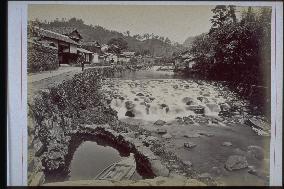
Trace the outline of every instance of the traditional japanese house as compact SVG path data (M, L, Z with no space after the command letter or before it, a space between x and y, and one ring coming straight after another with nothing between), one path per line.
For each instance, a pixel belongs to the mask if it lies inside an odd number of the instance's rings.
M84 57L85 63L90 63L92 56L90 56L94 53L85 49L81 48L81 43L82 37L78 31L77 29L56 28L52 28L52 30L49 30L37 27L33 27L31 33L33 34L30 37L34 40L43 44L48 44L57 48L58 50L58 54L59 64L76 64L78 59L80 55L79 53L82 53Z

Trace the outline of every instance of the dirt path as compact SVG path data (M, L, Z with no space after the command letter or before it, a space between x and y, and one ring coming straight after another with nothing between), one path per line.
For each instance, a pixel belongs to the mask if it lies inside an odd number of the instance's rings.
M38 91L49 87L58 85L58 84L63 82L64 80L68 80L72 79L72 77L76 74L81 72L81 70L79 69L74 69L74 70L62 73L59 74L54 76L45 78L46 79L41 79L37 81L29 82L28 85L28 101L29 103L32 99L32 96L38 92Z

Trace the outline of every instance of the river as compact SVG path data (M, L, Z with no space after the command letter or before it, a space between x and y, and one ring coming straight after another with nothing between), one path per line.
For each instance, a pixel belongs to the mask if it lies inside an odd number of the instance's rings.
M247 102L238 98L238 96L232 92L228 91L221 85L217 83L181 78L168 71L157 71L157 67L150 70L123 73L121 77L117 78L109 78L105 79L102 89L107 97L111 99L111 107L117 111L118 117L121 121L139 125L139 126L152 132L152 135L159 138L168 151L175 153L182 161L189 161L193 164L193 168L204 177L209 175L220 182L224 185L263 185L267 184L267 172L269 172L269 137L265 137L244 124L244 113L240 112L234 112L233 116L226 118L219 116L221 111L234 105L241 106L245 109ZM87 142L81 144L76 151L71 162L71 168L70 180L87 179L93 178L97 174L104 168L113 163L121 159L118 152L112 148L100 146L94 142ZM247 157L249 165L254 167L259 171L265 172L265 178L249 174L247 169L238 170L233 172L224 169L224 164L229 156L243 154ZM265 150L264 157L261 161L251 157L247 153L248 146L261 146ZM162 137L155 132L157 127L167 129L168 138ZM190 151L183 148L183 144L187 142L192 142L198 145ZM155 124L158 119L163 124L160 126ZM183 122L185 117L190 120L188 123ZM231 145L223 145L224 142L229 142Z
M162 128L166 129L169 136L166 140L162 139L168 151L172 151L182 160L192 162L194 168L200 173L209 173L210 177L214 177L225 185L263 185L267 183L267 177L264 179L248 173L247 169L240 170L231 172L224 169L224 163L230 155L241 155L246 154L249 146L259 146L265 149L265 158L259 161L246 155L250 166L253 166L261 172L269 173L269 145L270 137L258 130L253 129L244 123L245 118L249 113L248 106L249 102L241 99L238 95L230 91L220 83L181 78L168 71L158 71L155 67L149 70L124 73L121 78L115 78L107 79L103 87L104 93L112 96L111 107L117 111L120 120L130 123L134 123L152 132L154 136L161 137L155 134L157 127L154 123L158 120L162 120L165 124ZM221 111L233 106L239 107L240 111L235 111L232 116L227 117L219 116ZM189 141L195 143L197 147L189 151L181 147L184 143ZM190 117L190 124L186 124L179 122L185 117ZM222 145L225 141L233 144L230 146ZM195 109L196 107L203 107L203 112ZM185 135L190 136L185 138Z

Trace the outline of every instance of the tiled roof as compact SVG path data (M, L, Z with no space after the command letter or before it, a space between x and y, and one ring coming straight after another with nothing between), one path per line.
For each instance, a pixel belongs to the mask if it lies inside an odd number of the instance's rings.
M55 39L69 43L79 45L78 43L71 39L67 36L61 34L48 30L43 29L41 28L37 28L38 30L39 35L41 36L50 38Z
M44 42L39 42L29 39L28 38L28 43L30 43L44 46L45 47L52 49L57 49L57 47L51 46L50 47L50 43Z
M81 45L90 46L94 46L100 48L101 48L101 46L99 42L95 41L91 42L85 42Z
M94 53L92 52L82 48L77 48L78 51L85 53Z
M77 28L73 27L50 27L52 28L48 28L48 30L64 35L68 35L74 31L76 30L80 36L82 38L81 34L78 32Z

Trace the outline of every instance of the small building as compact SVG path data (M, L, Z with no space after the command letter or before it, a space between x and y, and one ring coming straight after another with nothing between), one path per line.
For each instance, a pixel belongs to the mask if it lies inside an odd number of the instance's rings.
M77 48L78 54L81 53L84 57L84 63L90 64L92 59L92 54L94 53L85 49L79 48Z
M80 34L77 29L70 29L54 28L52 29L53 31L37 27L32 27L31 31L29 32L33 34L28 36L35 41L39 42L43 44L47 44L50 46L56 47L58 50L58 59L59 65L62 64L76 64L79 57L80 57L80 53L83 54L85 63L90 63L91 59L91 56L93 52L87 50L80 47L81 45L82 36Z
M105 53L106 55L105 59L107 63L112 63L110 62L117 63L118 59L118 56L116 54L110 53Z
M135 52L125 51L120 54L119 55L119 62L128 63L130 62L131 58L134 58L135 56Z

